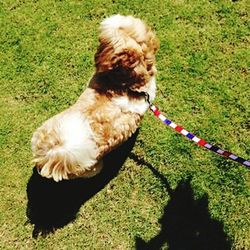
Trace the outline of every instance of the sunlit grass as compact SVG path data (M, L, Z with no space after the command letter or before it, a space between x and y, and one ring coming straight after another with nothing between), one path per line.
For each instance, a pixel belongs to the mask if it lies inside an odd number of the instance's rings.
M157 57L158 65L158 92L156 102L167 117L207 140L245 158L249 157L250 136L249 131L249 69L250 65L249 34L249 14L247 10L247 1L130 1L124 0L102 1L1 1L0 6L0 145L1 152L0 163L1 174L0 183L0 249L134 249L136 236L148 241L160 232L162 225L158 222L170 198L159 180L144 166L139 166L130 158L125 164L120 174L112 182L112 192L105 188L80 208L78 219L45 238L32 239L32 225L25 223L27 219L25 213L27 204L26 185L32 173L30 139L33 131L41 122L74 103L85 87L94 70L93 59L97 44L98 25L103 18L115 13L136 15L149 23L156 31L161 43L161 47ZM249 194L249 173L247 169L237 164L223 159L192 144L163 125L149 113L145 117L133 152L144 159L167 178L171 188L175 189L180 181L191 176L195 199L207 194L211 218L222 222L234 249L250 249Z

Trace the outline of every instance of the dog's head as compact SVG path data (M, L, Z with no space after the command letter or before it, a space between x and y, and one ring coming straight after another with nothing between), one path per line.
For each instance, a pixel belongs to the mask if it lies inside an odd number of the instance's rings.
M137 18L130 16L115 15L106 19L101 23L99 39L100 44L96 53L95 57L96 73L104 76L109 79L108 83L111 87L119 89L120 88L129 88L135 91L144 91L144 87L152 76L154 76L156 72L155 61L155 54L159 46L159 42L154 33L144 22ZM101 86L105 88L106 86Z

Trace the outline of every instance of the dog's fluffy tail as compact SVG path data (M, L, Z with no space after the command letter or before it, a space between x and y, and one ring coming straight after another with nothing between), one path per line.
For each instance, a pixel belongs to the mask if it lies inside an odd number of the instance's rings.
M66 114L61 114L52 118L43 124L34 134L32 138L32 149L34 157L33 161L41 175L48 178L52 178L56 181L58 181L84 175L84 172L88 172L92 166L96 165L96 159L97 149L92 137L92 131L87 121L82 117L80 113L70 113Z

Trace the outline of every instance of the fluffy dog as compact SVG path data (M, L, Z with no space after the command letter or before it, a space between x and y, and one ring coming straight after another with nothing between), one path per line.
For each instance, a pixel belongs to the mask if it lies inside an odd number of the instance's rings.
M104 20L100 25L99 46L95 55L95 61L96 71L91 80L88 87L82 94L74 105L46 121L43 125L36 130L32 138L32 150L34 158L34 162L40 174L45 177L52 178L56 181L79 177L90 177L99 173L102 167L102 160L103 156L118 146L129 138L137 129L141 120L149 105L145 99L145 93L149 96L151 102L155 97L156 86L155 79L156 70L155 61L155 54L158 48L158 41L154 33L144 22L137 18L130 16L114 15Z

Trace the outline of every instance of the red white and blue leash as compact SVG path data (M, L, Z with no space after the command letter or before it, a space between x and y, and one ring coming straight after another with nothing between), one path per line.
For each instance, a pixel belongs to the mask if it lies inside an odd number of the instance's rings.
M211 144L205 141L205 140L198 137L181 126L176 124L172 121L168 119L162 114L161 113L157 107L152 104L149 100L149 96L146 93L146 99L150 106L149 107L156 117L160 119L165 125L167 125L190 140L194 142L200 146L205 148L218 154L241 164L247 167L250 167L250 161L244 159L236 155Z

